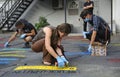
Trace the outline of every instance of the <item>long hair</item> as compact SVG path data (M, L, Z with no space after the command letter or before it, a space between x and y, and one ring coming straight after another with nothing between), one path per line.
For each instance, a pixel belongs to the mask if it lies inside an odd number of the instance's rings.
M71 25L67 23L62 23L62 24L57 26L56 29L52 30L51 44L51 45L55 50L57 48L57 44L59 39L60 39L60 36L58 32L59 31L66 34L66 35L70 33L71 31Z

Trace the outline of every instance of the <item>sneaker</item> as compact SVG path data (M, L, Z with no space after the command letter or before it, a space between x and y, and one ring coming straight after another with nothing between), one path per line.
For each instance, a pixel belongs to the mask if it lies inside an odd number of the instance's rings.
M51 63L49 62L41 62L45 65L51 65Z
M30 48L31 47L29 43L30 42L27 42L25 43L23 48Z

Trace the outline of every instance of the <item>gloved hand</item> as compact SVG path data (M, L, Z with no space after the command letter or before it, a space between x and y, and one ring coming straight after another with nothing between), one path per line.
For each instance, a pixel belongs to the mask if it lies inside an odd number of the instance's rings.
M27 34L23 34L19 37L22 39L24 39L26 35Z
M88 50L88 52L91 52L92 51L92 47L93 46L89 45Z
M61 56L62 60L67 64L69 63L64 56Z
M83 36L85 39L86 37L87 39L86 34L89 34L89 32L87 32L83 31Z
M62 58L58 56L57 58L56 58L58 63L58 67L64 67L65 65L65 64Z
M9 42L6 42L4 45L4 47L8 47L9 46Z

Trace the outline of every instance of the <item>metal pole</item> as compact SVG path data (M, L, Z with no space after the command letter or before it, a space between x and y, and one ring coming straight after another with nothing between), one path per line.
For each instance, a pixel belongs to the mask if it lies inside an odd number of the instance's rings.
M66 13L66 2L67 4L66 0L64 0L64 8L65 20L65 24L67 22Z

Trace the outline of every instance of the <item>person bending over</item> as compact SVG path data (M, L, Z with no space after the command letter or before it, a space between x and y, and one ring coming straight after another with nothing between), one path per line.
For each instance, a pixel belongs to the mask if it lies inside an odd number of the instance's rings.
M91 51L91 46L94 42L98 42L102 44L106 44L110 42L110 30L109 26L106 22L105 20L100 17L96 15L94 15L90 12L88 10L84 10L80 13L82 14L80 15L82 19L88 22L91 21L89 22L93 22L91 24L92 26L89 32L84 33L84 37L90 40L90 44L88 50L89 51Z
M21 19L17 21L15 25L15 26L17 30L16 31L9 39L4 45L4 47L9 47L9 45L14 39L15 41L16 36L19 34L20 34L20 38L23 39L24 39L25 43L24 45L26 45L23 47L27 48L31 47L30 46L29 42L32 41L33 37L37 34L37 32L34 26L26 20L25 19Z
M68 35L71 31L71 25L67 23L63 23L59 25L56 27L57 28L51 26L47 26L41 29L38 33L34 38L32 41L33 42L31 47L34 52L39 52L43 51L43 64L48 65L54 64L57 63L58 65L58 67L64 67L66 63L67 64L68 64L68 60L66 58L64 54L63 45L62 47L61 42L63 37Z

